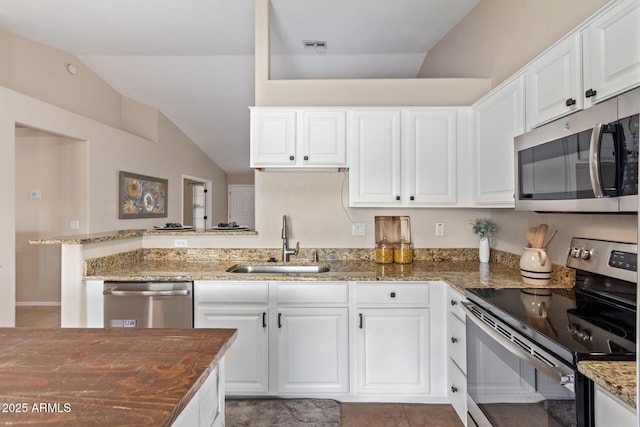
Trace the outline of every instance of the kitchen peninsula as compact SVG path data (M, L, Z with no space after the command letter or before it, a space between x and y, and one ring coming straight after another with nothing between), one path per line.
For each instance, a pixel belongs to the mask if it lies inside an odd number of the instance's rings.
M0 330L2 345L0 363L3 367L0 377L0 425L116 425L199 426L205 419L208 425L224 425L224 356L238 335L234 329L150 329L146 330L114 329L50 329L4 328Z

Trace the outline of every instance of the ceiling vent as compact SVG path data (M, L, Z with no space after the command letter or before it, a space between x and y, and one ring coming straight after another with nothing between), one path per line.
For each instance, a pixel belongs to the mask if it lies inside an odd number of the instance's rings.
M311 50L316 52L317 53L325 53L327 49L327 41L319 40L304 40L303 43L304 49L309 51Z

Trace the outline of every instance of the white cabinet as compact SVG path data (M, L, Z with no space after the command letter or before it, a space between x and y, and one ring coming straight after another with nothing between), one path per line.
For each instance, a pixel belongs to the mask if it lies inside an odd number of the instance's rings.
M579 33L565 39L553 47L529 66L526 72L526 120L527 130L583 108L582 83L581 77L582 71L582 54L581 37Z
M346 111L342 109L301 109L266 107L264 108L251 108L251 154L250 167L259 167L302 168L309 167L341 167L346 166Z
M466 375L466 335L465 314L461 307L462 303L467 300L461 294L450 288L447 290L447 304L448 309L447 318L447 352L448 356L447 369L449 383L447 392L451 404L464 424L467 418L466 399L466 388L467 384Z
M223 427L225 424L225 389L224 385L225 361L224 356L219 362L217 367L210 373L207 378L176 419L172 424L172 427Z
M430 382L431 364L430 358L429 315L428 303L429 287L425 284L410 285L398 283L380 284L358 283L356 288L357 300L356 358L357 374L357 392L364 394L421 394L425 395L431 392Z
M594 411L595 421L595 427L606 427L610 426L623 427L635 427L637 420L636 410L598 385L594 386L594 395L595 407Z
M277 316L278 329L275 338L278 364L276 384L278 393L345 393L349 391L348 308L279 308Z
M349 112L349 139L351 146L349 187L350 191L349 206L383 207L452 206L457 202L457 115L455 109L430 108L410 109L393 108L382 110L354 110Z
M585 107L640 85L640 0L623 0L616 3L610 8L594 19L582 33L583 39Z
M403 113L402 162L402 182L401 201L409 201L409 205L416 206L441 205L455 205L457 198L457 154L456 111L448 110L433 110L408 110Z
M261 394L269 391L269 364L268 353L269 345L268 322L268 284L257 282L204 282L196 281L194 285L194 328L233 328L238 330L237 339L227 353L226 376L226 389L229 394Z
M272 324L272 369L274 380L275 392L279 394L302 394L345 393L349 392L348 284L344 282L306 283L285 282L272 283L274 299L276 304L275 315Z
M400 181L401 177L400 166L400 138L401 114L400 110L366 110L366 111L349 111L350 170L349 175L349 206L394 206L400 204Z
M524 75L520 75L509 81L473 106L475 119L475 147L474 152L475 162L474 173L475 179L474 204L483 207L514 207L514 137L524 132L525 121L524 116L525 107L524 100Z

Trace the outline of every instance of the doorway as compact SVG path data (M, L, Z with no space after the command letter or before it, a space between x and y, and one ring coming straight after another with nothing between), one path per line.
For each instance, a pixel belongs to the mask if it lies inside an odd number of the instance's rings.
M229 185L228 210L228 222L235 222L239 225L247 227L251 229L255 229L255 185Z
M88 233L88 142L19 125L15 126L15 209L16 213L15 226L16 276L15 281L17 314L40 308L59 309L61 298L60 272L61 268L60 245L30 245L29 240Z
M183 190L182 225L187 226L191 226L198 230L205 230L211 227L212 198L211 195L212 182L209 180L183 175Z

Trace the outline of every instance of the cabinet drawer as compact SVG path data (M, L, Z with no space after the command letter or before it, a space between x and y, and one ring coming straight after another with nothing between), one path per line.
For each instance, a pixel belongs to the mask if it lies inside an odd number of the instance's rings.
M358 306L397 306L421 308L429 306L429 285L387 284L376 284L374 285L359 285L357 288L357 302Z
M447 348L449 357L455 362L462 372L466 374L466 330L465 323L463 322L450 312L447 317L448 330L447 339Z
M268 283L263 282L204 282L195 282L194 289L194 300L196 304L201 303L268 303Z
M277 283L277 304L299 303L318 304L344 304L348 303L348 287L346 282L337 283L333 282L293 283L283 283Z
M459 417L464 423L467 417L466 398L467 393L466 392L467 386L466 377L450 359L448 365L449 380L448 389L448 396L451 404Z
M465 313L462 307L462 302L466 301L466 299L463 295L456 291L450 288L448 291L448 295L447 302L448 310L456 316L463 321L465 320Z

